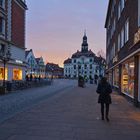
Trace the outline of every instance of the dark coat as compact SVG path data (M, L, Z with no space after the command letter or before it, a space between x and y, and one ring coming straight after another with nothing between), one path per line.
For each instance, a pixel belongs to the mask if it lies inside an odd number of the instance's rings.
M110 94L112 93L112 89L109 83L104 84L104 85L100 83L99 83L96 91L99 95L98 99L98 103L112 104L110 103L112 103Z

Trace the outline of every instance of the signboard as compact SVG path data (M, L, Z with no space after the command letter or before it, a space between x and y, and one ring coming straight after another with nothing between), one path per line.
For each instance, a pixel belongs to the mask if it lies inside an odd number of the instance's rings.
M135 32L134 39L134 44L138 43L140 40L140 27L136 33Z

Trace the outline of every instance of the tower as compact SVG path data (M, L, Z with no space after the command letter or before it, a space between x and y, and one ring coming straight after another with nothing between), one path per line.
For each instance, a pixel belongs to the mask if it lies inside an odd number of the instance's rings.
M82 46L81 48L81 52L88 52L88 45L87 41L86 30L84 33Z

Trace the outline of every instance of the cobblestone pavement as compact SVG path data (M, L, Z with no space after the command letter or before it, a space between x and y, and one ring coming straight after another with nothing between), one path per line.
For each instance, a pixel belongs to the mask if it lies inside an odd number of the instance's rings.
M2 122L8 118L9 118L17 113L22 111L41 101L50 97L60 92L65 89L70 88L78 81L62 80L54 80L52 85L51 86L47 86L35 88L27 89L28 90L23 90L15 92L2 96L0 96L0 122Z
M40 102L31 108L30 108L25 111L20 113L0 124L0 140L125 140L123 139L130 140L140 140L140 109L136 108L123 97L113 93L112 98L113 102L110 108L110 122L100 120L100 106L97 102L97 95L95 91L96 87L95 85L88 85L84 88L80 88L75 85L71 88L68 88L49 98Z

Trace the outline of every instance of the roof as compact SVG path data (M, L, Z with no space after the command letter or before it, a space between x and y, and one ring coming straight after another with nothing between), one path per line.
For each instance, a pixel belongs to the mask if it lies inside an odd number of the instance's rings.
M26 58L31 51L32 53L32 49L25 51L25 56Z
M68 59L64 61L64 64L71 64L72 61L69 57Z
M58 66L60 65L52 63L47 63L46 66L46 71L62 71L64 69Z
M78 51L72 55L72 58L78 58L82 56L91 57L95 57L95 55L90 49L88 52L84 52Z

